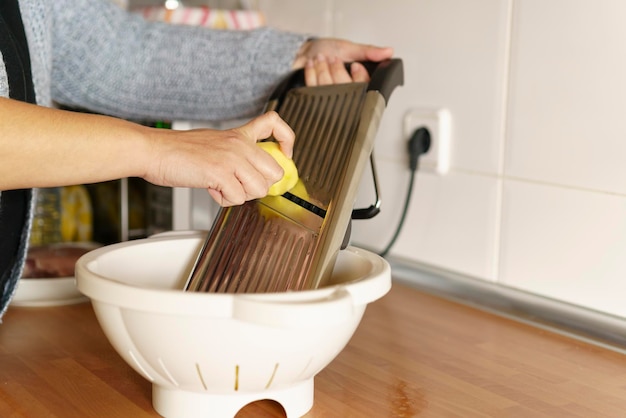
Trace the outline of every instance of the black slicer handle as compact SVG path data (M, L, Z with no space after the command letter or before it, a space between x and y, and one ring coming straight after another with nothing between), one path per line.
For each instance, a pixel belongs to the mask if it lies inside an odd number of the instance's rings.
M385 103L388 103L390 96L396 87L403 85L404 81L404 77L403 64L401 59L395 58L376 63L368 62L362 63L366 68L370 74L370 80L367 91L377 91L382 95L385 100Z

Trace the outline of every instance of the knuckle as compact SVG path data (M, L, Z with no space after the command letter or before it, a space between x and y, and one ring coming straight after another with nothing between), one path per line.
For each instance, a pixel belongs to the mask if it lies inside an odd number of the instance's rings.
M271 110L266 113L266 115L270 122L275 123L281 120L280 116L279 115L276 111L272 110Z

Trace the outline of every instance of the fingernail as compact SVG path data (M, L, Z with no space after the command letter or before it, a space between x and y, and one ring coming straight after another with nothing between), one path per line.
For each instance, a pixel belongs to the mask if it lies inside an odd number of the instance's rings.
M307 68L312 68L314 66L314 62L311 58L307 59L306 64L305 64Z

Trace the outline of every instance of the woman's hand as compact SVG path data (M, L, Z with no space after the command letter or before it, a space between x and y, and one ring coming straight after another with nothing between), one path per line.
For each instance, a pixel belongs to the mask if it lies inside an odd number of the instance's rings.
M106 116L60 110L34 105L0 97L0 123L0 141L0 190L40 187L51 187L107 181L127 177L140 177L157 185L175 187L205 188L220 205L228 206L241 204L248 200L264 197L272 185L283 177L283 170L273 157L256 145L258 141L272 136L280 145L282 151L291 158L295 133L275 112L268 112L235 129L223 130L202 129L183 131L151 128L127 121Z
M295 134L276 112L269 112L238 128L223 131L206 129L201 129L186 131L173 131L157 130L156 134L165 140L157 140L158 155L151 170L144 178L152 183L173 187L179 186L205 188L216 202L222 206L230 206L242 204L246 201L266 196L270 186L282 178L283 170L271 156L256 145L257 141L273 136L287 156L291 157Z
M345 40L328 38L310 40L303 44L294 62L293 69L305 68L305 81L308 86L324 85L351 82L369 82L369 75L366 69L356 61L366 61L379 62L394 56L392 48L353 43ZM351 63L349 72L344 66L347 62Z

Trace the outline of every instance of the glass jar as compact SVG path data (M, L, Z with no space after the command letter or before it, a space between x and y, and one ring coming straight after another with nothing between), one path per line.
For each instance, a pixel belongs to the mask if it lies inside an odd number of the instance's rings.
M33 220L30 239L31 246L40 246L62 242L61 225L61 198L60 188L41 188L34 191L36 195Z

